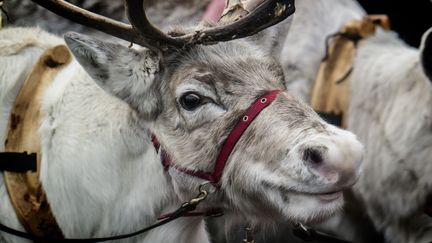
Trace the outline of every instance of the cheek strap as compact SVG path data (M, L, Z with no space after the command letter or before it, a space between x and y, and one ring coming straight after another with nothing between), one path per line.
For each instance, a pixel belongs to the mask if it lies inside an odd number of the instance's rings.
M199 170L195 170L186 168L176 165L165 151L162 151L162 164L166 171L171 167L173 167L186 174L206 180L210 182L217 187L220 187L219 182L229 157L235 146L242 136L245 131L254 120L260 113L263 110L267 107L277 98L281 91L279 90L273 90L267 92L253 102L240 118L223 143L222 147L216 160L214 168L212 172L207 172ZM156 149L159 151L160 145L156 137L152 134L152 142Z

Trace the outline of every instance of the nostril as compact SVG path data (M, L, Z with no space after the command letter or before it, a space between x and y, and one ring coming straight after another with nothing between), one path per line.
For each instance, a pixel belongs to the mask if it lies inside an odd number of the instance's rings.
M323 158L321 153L320 150L319 150L312 148L308 148L304 150L303 159L305 161L309 161L315 164L320 164L323 162Z

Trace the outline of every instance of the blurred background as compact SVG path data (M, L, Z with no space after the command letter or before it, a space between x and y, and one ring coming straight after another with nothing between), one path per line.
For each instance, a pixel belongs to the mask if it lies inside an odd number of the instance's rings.
M370 14L387 14L391 20L393 30L399 33L402 39L412 46L417 47L419 46L421 36L428 28L432 26L432 0L416 0L412 1L400 0L357 0ZM90 30L77 24L72 29L68 22L45 10L36 6L29 0L7 0L5 3L6 9L10 9L10 15L15 25L34 25L34 19L38 19L40 26L54 33L63 33L69 30L77 31L83 33L89 32ZM147 0L145 5L160 5L157 11L159 14L153 19L152 13L148 13L150 18L157 26L159 22L171 20L159 20L157 16L168 16L171 14L166 9L172 9L171 4L181 5L187 2L193 3L194 7L185 5L183 9L180 11L185 20L190 20L194 14L194 10L198 10L202 11L210 0L192 0L163 1ZM123 5L121 0L102 1L100 0L67 0L73 3L83 7L89 10L118 20L127 21L123 13ZM185 21L177 19L174 22L178 24ZM160 15L161 10L166 12Z
M392 29L399 33L400 37L412 46L419 47L421 36L426 30L432 26L432 0L416 0L412 1L402 0L357 0L366 10L370 14L379 14L384 13L388 15L392 24Z

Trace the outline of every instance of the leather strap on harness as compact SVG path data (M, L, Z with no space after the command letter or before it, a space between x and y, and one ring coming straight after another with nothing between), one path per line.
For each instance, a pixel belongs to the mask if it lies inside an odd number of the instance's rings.
M45 51L41 56L35 65L20 91L15 101L10 117L5 145L5 151L11 153L3 155L1 163L22 163L26 161L15 162L14 159L20 159L17 155L21 152L27 151L37 154L37 166L38 170L35 172L4 172L5 183L13 206L20 221L27 231L36 236L49 236L59 239L64 237L50 209L45 193L39 180L39 170L41 161L40 144L40 139L38 131L41 118L41 100L45 90L60 70L71 61L71 56L65 45L59 45ZM18 153L13 157L13 153Z
M183 203L181 206L167 217L164 218L151 225L134 232L126 234L111 236L107 237L89 238L70 238L66 239L62 238L57 238L49 236L38 236L24 232L13 229L2 224L0 224L0 230L9 234L22 238L32 240L36 242L63 243L84 243L105 242L109 241L125 239L134 237L166 224L180 217L185 216L189 212L194 211L199 203L206 198L208 193L206 191L202 191L206 193L202 194L200 193L197 197L193 198L188 202Z
M178 166L171 159L168 153L162 149L159 142L153 133L151 139L156 151L161 152L162 165L166 171L171 167L173 167L179 171L184 173L207 181L217 188L220 188L220 180L229 157L235 146L243 134L256 117L277 98L281 91L279 90L271 90L256 99L243 114L238 120L236 124L230 132L221 147L212 172L207 172L199 170L194 170ZM223 215L222 209L218 208L214 208L203 212L190 212L183 215L184 216L206 216L215 217ZM171 213L160 215L159 219L164 219L169 217L173 214Z
M214 168L212 172L208 172L199 170L193 170L176 165L165 151L162 151L162 164L166 170L171 166L184 173L208 181L218 188L220 186L219 182L229 157L235 146L245 131L257 116L277 98L281 91L279 90L271 90L255 100L244 113L229 134L222 146L218 156L215 162ZM152 142L156 149L159 151L160 145L156 137L152 134Z
M374 34L377 26L379 26L385 30L390 30L390 22L387 16L383 15L369 15L360 20L355 20L349 21L338 33L328 36L334 40L329 46L327 42L326 54L320 66L317 77L315 81L311 96L311 105L314 110L329 122L344 128L347 126L347 117L349 98L349 81L355 56L355 50L357 43L361 40Z
M0 171L16 172L23 173L28 172L26 171L36 172L37 170L37 155L38 154L34 153L29 154L25 152L21 153L15 152L4 152L0 153Z

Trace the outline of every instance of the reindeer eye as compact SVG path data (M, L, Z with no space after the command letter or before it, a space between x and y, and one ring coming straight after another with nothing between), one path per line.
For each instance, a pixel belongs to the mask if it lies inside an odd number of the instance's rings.
M203 104L203 100L202 97L195 93L192 93L190 92L185 94L179 99L180 104L185 110L192 111L199 107L199 106Z

